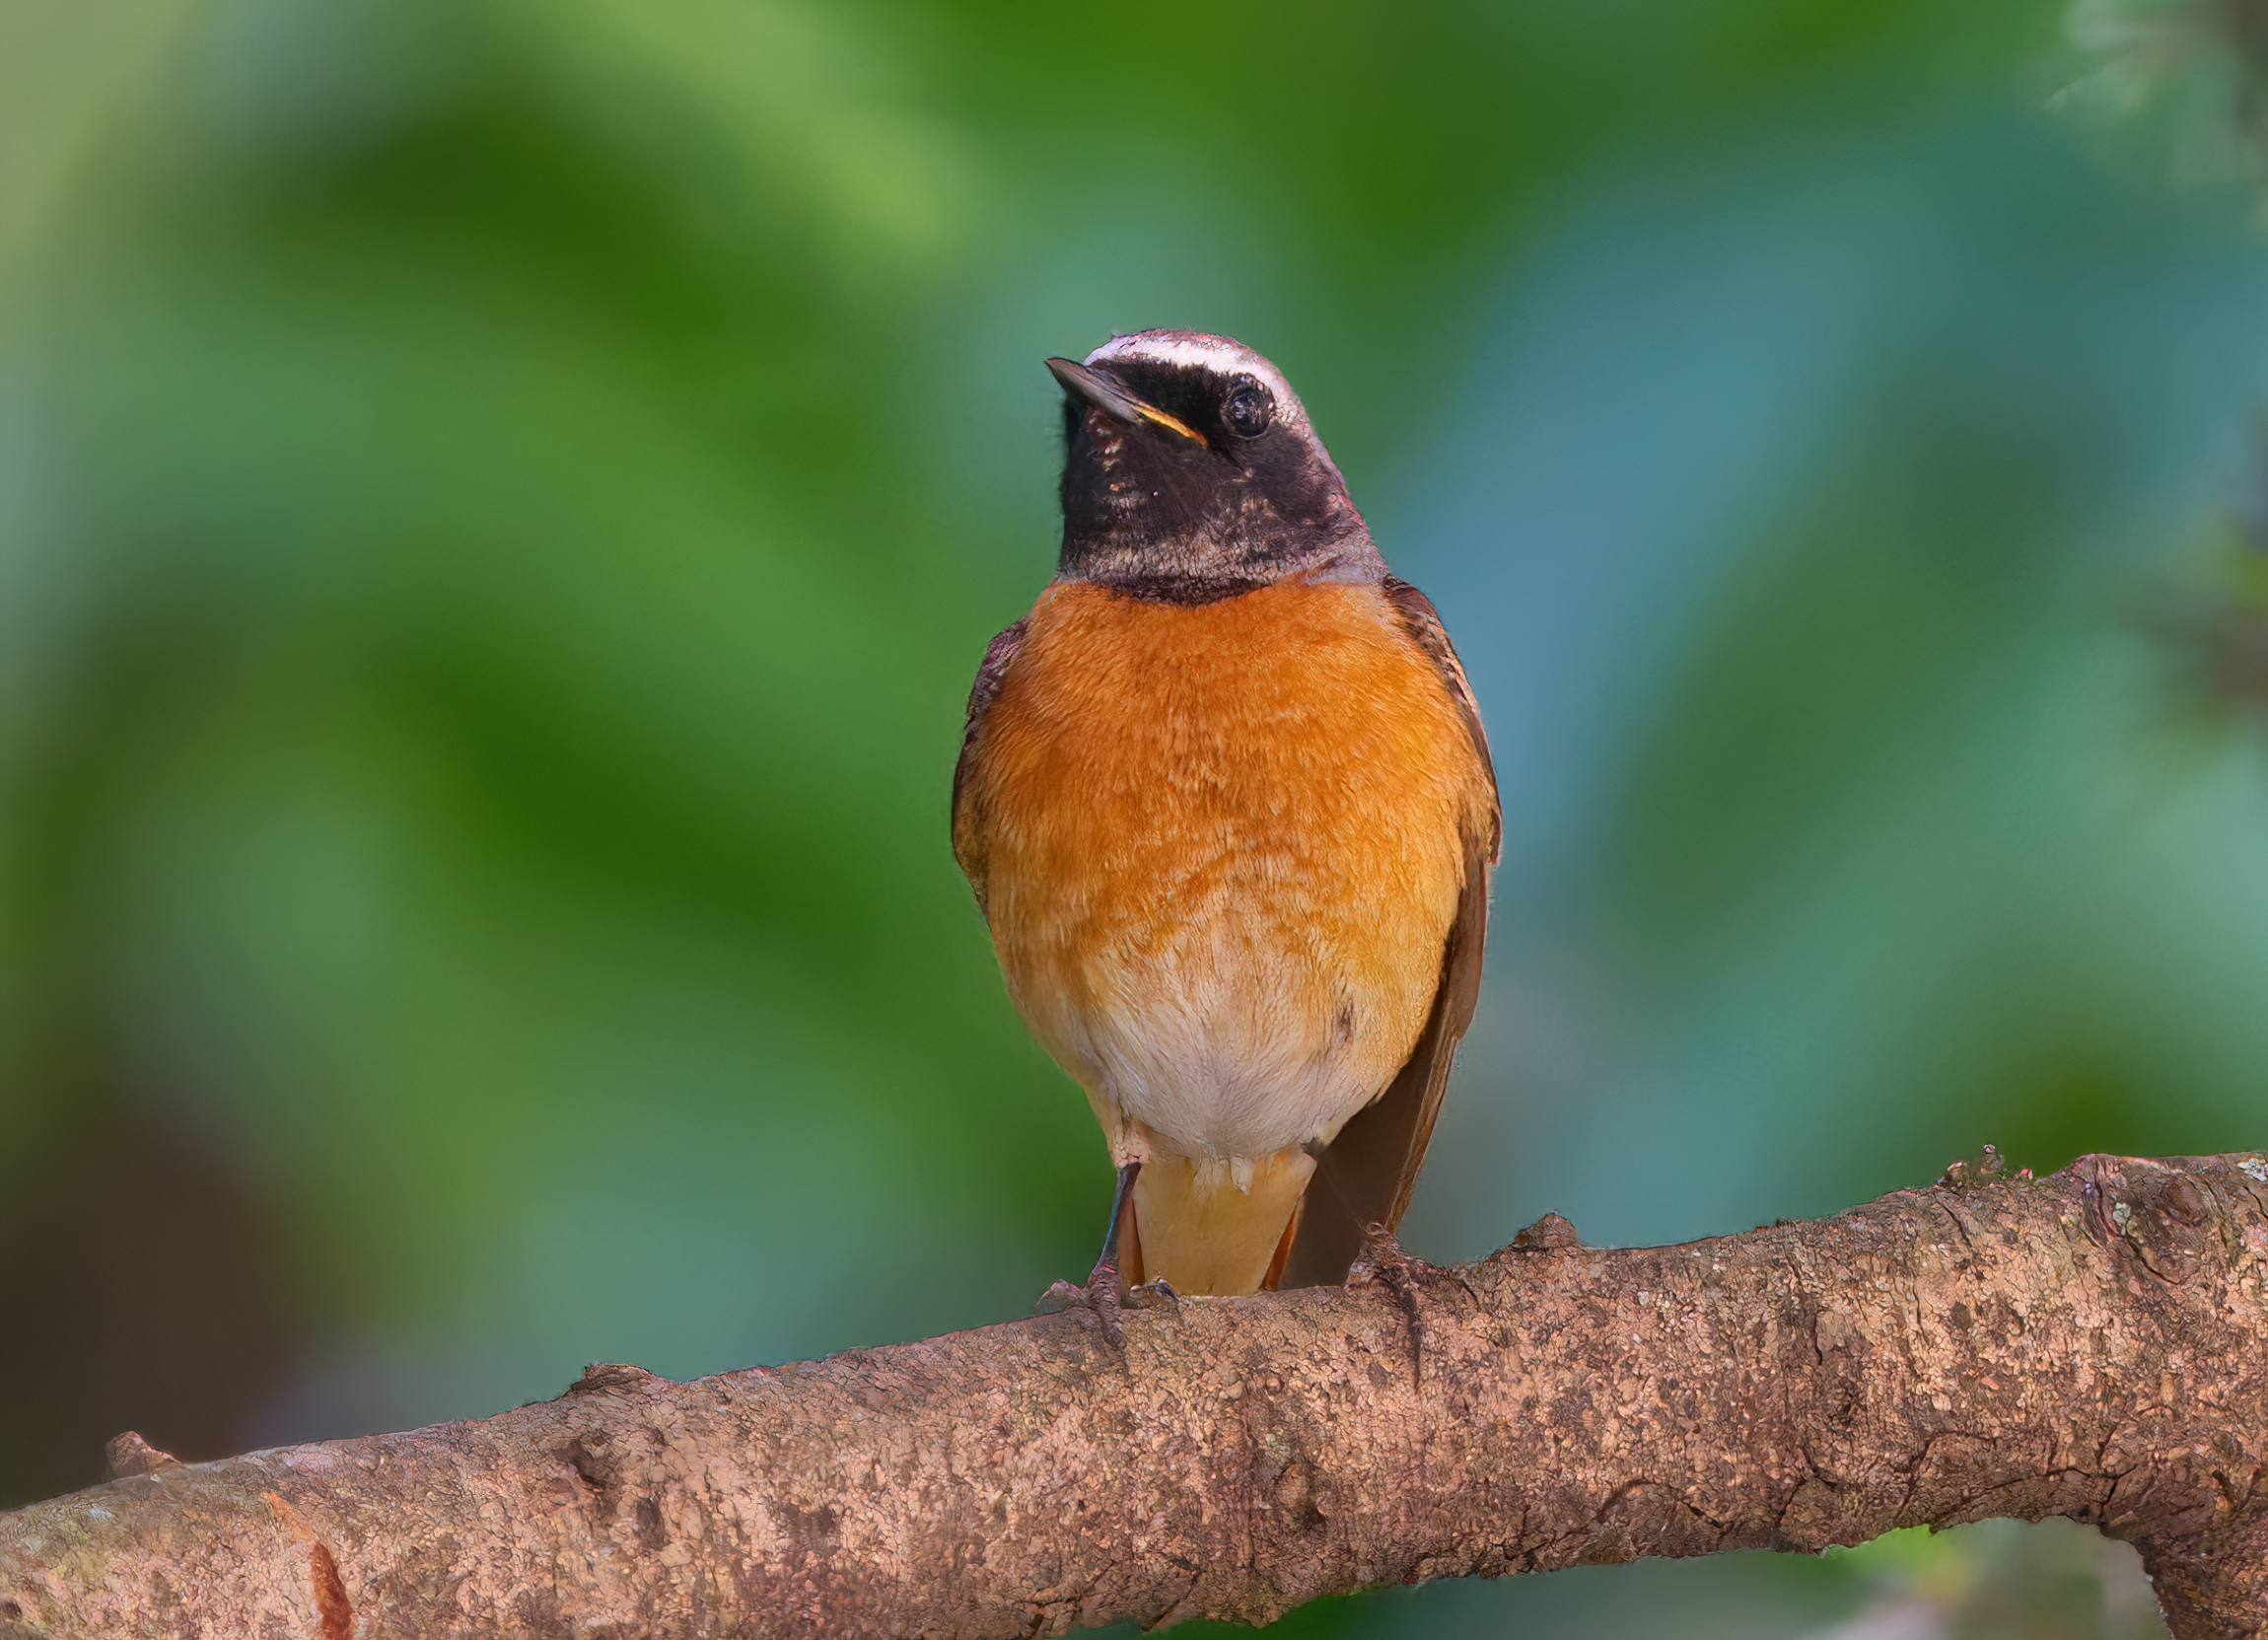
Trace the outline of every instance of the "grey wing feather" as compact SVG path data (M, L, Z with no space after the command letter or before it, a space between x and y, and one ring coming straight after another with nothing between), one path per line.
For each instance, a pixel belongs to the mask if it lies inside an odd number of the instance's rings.
M1005 675L1018 653L1027 628L1028 619L1020 619L991 639L973 681L967 703L963 737L955 771L952 798L952 825L955 854L982 908L985 900L985 875L981 839L982 825L964 811L967 778L984 714L999 693Z
M1318 1159L1280 1285L1289 1287L1342 1283L1373 1222L1394 1229L1409 1203L1458 1045L1477 1005L1488 911L1488 872L1499 856L1501 812L1492 802L1483 832L1463 837L1466 878L1444 949L1440 980L1430 1015L1410 1057L1381 1097L1350 1120ZM1434 606L1416 588L1388 577L1383 589L1409 636L1434 663L1453 700L1495 792L1495 776L1471 688Z

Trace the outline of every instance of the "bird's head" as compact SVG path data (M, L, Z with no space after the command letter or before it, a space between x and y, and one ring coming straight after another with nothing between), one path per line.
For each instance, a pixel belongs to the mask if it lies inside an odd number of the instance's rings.
M1235 340L1188 331L1151 330L1115 338L1079 363L1052 357L1046 363L1065 390L1066 460L1060 492L1065 525L1059 573L1173 602L1206 602L1289 578L1376 580L1385 571L1340 474L1311 428L1301 402L1273 364Z

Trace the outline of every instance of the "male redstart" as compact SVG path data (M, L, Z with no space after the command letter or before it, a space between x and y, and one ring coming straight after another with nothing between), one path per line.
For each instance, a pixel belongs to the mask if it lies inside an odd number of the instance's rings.
M1038 1040L1086 1091L1119 1175L1102 1255L1085 1289L1058 1288L1097 1308L1114 1336L1127 1283L1162 1282L1180 1294L1232 1294L1343 1281L1372 1225L1392 1230L1406 1208L1460 1038L1474 1011L1501 817L1493 769L1471 689L1433 605L1389 573L1300 401L1270 362L1227 337L1156 329L1113 339L1081 362L1046 360L1064 391L1063 538L1057 575L1028 614L992 641L974 682L953 795L954 849L987 922L1012 1000Z

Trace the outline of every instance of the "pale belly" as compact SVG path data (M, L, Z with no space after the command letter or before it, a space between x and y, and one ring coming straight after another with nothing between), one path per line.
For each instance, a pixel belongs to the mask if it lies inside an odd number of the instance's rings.
M1139 1124L1163 1149L1203 1159L1254 1158L1330 1138L1386 1086L1413 1045L1431 999L1320 938L1299 939L1276 911L1310 897L1289 875L1253 884L1229 854L1192 862L1192 876L1214 878L1218 888L1092 943L1077 940L1078 954L1034 942L1016 964L1010 992L1035 1034L1121 1120ZM1431 941L1437 968L1441 941Z
M1429 664L1402 635L1376 589L1341 585L1277 587L1195 608L1140 603L1070 584L1044 595L984 726L958 848L979 890L1012 997L1037 1037L1087 1089L1121 1157L1159 1149L1207 1161L1255 1158L1327 1139L1388 1084L1409 1053L1429 1014L1464 873L1463 830L1482 796L1464 731Z

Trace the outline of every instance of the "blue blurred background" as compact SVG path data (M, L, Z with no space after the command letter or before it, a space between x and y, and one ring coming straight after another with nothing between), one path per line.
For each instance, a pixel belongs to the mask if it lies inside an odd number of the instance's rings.
M1080 8L852 0L0 0L0 1506L92 1482L105 1437L127 1426L187 1457L477 1414L555 1393L594 1358L686 1376L1004 1319L1091 1255L1108 1174L1085 1102L1022 1033L946 842L946 800L969 675L1053 566L1056 393L1038 360L1158 323L1236 333L1295 381L1392 564L1442 607L1483 701L1509 821L1486 995L1404 1241L1437 1260L1480 1255L1549 1209L1600 1244L1680 1240L1831 1209L1931 1177L1986 1139L2042 1173L2085 1151L2206 1152L2260 1145L2268 1120L2268 768L2246 689L2268 690L2257 418L2268 399L2268 276L2241 59L2218 48L2215 4L1539 0L1518 5ZM1326 1602L1292 1620L1306 1633L2116 1635L2156 1631L2128 1552L2076 1530L1992 1528L1807 1562L1754 1555Z

